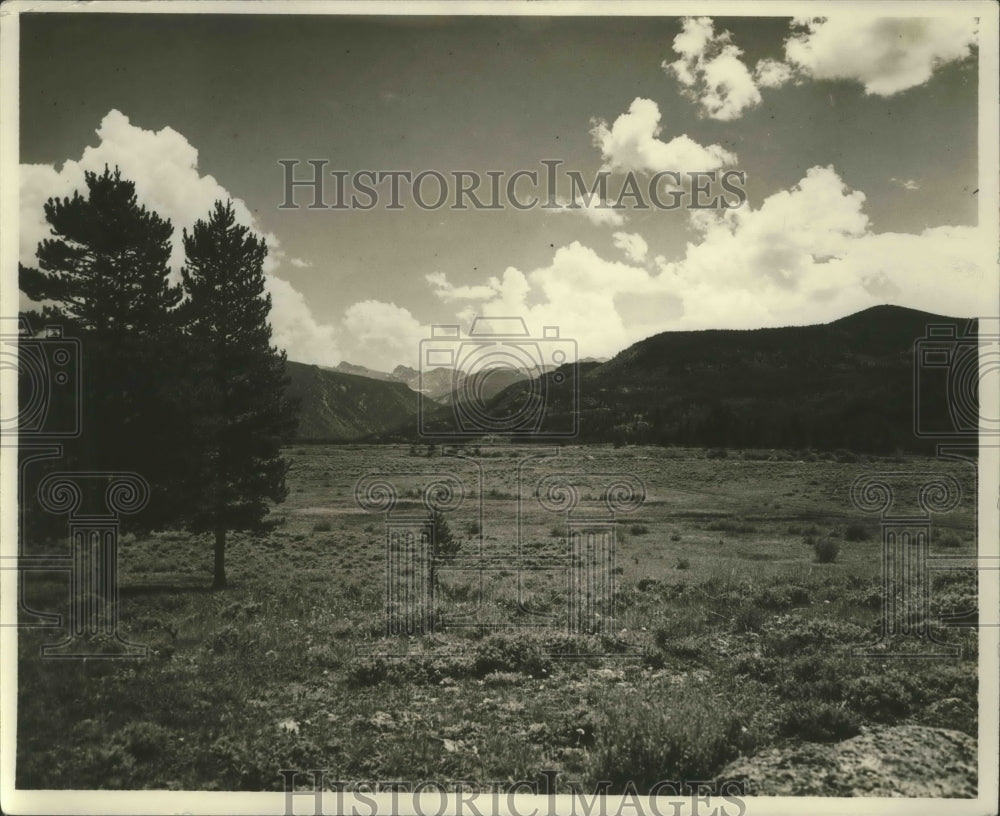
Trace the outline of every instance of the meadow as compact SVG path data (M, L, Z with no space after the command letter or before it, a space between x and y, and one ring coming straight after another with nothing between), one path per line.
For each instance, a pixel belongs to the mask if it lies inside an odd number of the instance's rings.
M150 646L142 660L48 660L39 658L39 645L59 639L58 629L23 629L19 638L17 785L28 788L282 790L281 768L329 768L329 778L489 782L535 778L545 770L590 786L607 779L613 791L663 780L711 780L729 761L776 745L844 740L872 724L914 723L977 734L976 629L938 626L938 616L976 610L976 576L962 569L933 572L930 610L936 638L962 647L961 658L918 660L852 656L851 648L876 641L881 630L881 553L878 520L851 506L849 488L858 475L884 471L951 474L964 488L958 508L933 520L932 554L969 555L976 553L974 469L965 463L901 456L885 458L832 453L566 445L533 467L577 474L580 516L606 519L599 480L623 473L645 486L642 506L615 516L615 615L570 632L564 612L567 584L558 564L567 547L566 521L524 494L525 460L538 448L480 448L482 475L447 519L455 555L437 574L433 632L385 634L385 518L359 507L354 494L359 478L380 471L401 485L396 517L422 513L417 477L475 467L443 455L441 446L313 446L290 447L289 495L260 533L232 533L228 553L229 589L211 592L211 541L207 537L169 530L121 537L120 629L129 640ZM33 607L59 611L66 598L66 579L40 573L26 578L26 597ZM490 564L485 573L458 568L466 559Z

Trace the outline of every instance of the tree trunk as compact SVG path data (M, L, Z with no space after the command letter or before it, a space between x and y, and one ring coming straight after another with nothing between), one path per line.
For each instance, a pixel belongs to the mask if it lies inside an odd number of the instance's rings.
M216 530L215 534L214 555L214 575L212 589L222 589L227 586L225 565L226 528L221 528Z

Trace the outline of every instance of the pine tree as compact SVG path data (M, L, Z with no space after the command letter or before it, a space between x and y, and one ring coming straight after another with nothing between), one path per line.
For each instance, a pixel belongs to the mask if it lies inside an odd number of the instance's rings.
M75 191L72 198L50 198L43 208L54 237L42 240L37 248L38 268L20 267L20 287L34 302L54 301L44 316L65 320L77 331L122 340L159 335L169 326L165 316L181 301L182 289L168 281L173 225L137 202L134 183L122 178L117 166L113 173L106 167L102 175L86 171L87 198Z
M287 462L280 457L280 447L294 429L293 407L285 397L285 354L271 346L270 296L266 294L263 264L267 251L264 241L236 222L232 204L217 202L207 221L199 220L184 238L186 261L182 275L188 299L182 307L185 325L194 354L197 410L194 432L202 458L191 522L192 529L215 533L213 588L226 586L225 557L227 531L257 528L268 512L268 501L279 502L285 499Z
M38 268L20 266L19 286L27 296L41 305L41 323L59 325L65 335L81 339L82 394L73 395L83 408L82 437L68 444L63 466L95 470L135 470L148 479L153 487L153 501L142 521L149 524L166 519L175 511L170 506L171 486L183 480L178 472L182 429L173 395L177 393L174 380L181 374L176 364L177 308L183 294L180 286L169 281L173 230L171 223L138 203L134 183L106 167L103 173L85 172L86 195L76 190L71 197L48 199L43 208L52 236L41 241L37 249Z

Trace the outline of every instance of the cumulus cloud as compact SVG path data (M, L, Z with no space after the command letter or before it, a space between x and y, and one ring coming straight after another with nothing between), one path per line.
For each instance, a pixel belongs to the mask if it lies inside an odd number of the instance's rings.
M628 259L636 263L641 263L645 261L648 250L647 242L638 233L615 232L612 237L615 247L622 251Z
M790 66L783 62L772 59L763 59L757 63L754 72L754 77L758 87L771 88L780 87L793 79L795 73Z
M20 170L20 261L34 266L37 243L50 235L42 206L49 197L71 195L73 190L85 190L84 171L102 172L105 166L119 167L123 176L134 181L139 202L171 221L175 229L173 250L170 261L173 273L177 279L184 260L182 228L190 229L198 219L206 218L216 200L232 199L237 221L251 228L266 241L269 251L265 264L267 288L272 298L271 322L276 344L286 349L291 359L332 365L340 359L335 328L317 321L302 295L275 273L286 260L293 266L301 268L302 261L287 258L276 235L262 230L245 203L231 193L211 175L202 175L198 168L198 151L182 134L167 126L156 132L135 126L120 111L112 110L102 120L96 132L100 140L98 146L87 146L79 160L67 160L59 170L50 165L21 165Z
M666 142L659 139L662 129L660 123L661 115L658 105L652 100L637 97L631 104L627 113L620 114L610 127L604 120L596 120L591 131L595 146L601 150L605 169L613 170L658 172L670 170L683 172L694 171L708 171L737 163L736 155L717 145L703 146L686 135L679 135Z
M677 78L686 96L699 104L702 114L711 118L726 121L738 118L747 109L761 103L761 96L754 78L741 59L742 51L732 41L731 33L727 31L715 34L713 20L706 17L684 18L682 31L673 40L673 49L680 57L674 62L663 61L662 67ZM776 76L771 69L769 78Z
M743 51L732 41L731 31L715 32L711 17L684 18L682 31L672 41L677 60L663 60L662 68L677 79L685 96L699 105L701 115L724 121L735 120L762 101L760 88L771 89L805 79L856 81L863 85L867 94L889 96L927 82L939 66L967 58L978 39L975 17L906 18L867 17L854 14L817 18L794 18L791 24L791 32L784 42L785 60L761 59L752 72L742 60Z
M920 189L920 185L916 180L910 179L900 179L893 177L889 181L908 191L915 191Z
M295 257L289 258L289 262L293 267L301 269L306 268L312 267L312 263L303 259Z
M796 30L785 43L786 59L814 79L843 79L857 81L863 85L867 94L889 96L927 82L938 66L968 57L977 39L976 21L973 17L877 18L852 14L822 18L797 18L792 22Z
M492 297L498 284L495 278L491 278L489 283L484 285L466 286L455 286L450 283L444 273L437 272L425 275L425 280L434 287L435 293L442 301L449 302L468 300L479 300L488 299Z
M415 367L419 360L419 341L430 336L429 327L423 325L405 308L392 303L375 300L366 300L354 304L346 310L343 322L345 331L344 344L345 355L353 362L378 370L390 370L400 363Z
M550 264L525 272L512 267L478 287L461 287L466 293L489 296L467 299L463 315L523 315L533 332L546 325L560 325L563 336L578 340L580 356L609 356L641 338L666 330L717 328L751 328L825 322L873 305L889 302L936 313L972 316L994 292L978 229L971 227L939 227L916 234L874 233L864 209L865 195L848 187L832 167L812 167L795 186L766 198L759 207L706 213L694 223L698 237L689 243L683 256L671 262L657 255L650 269L639 265L649 252L625 232L615 234L615 245L627 253L628 263L606 259L577 241L557 249ZM444 301L454 289L443 275L432 281Z

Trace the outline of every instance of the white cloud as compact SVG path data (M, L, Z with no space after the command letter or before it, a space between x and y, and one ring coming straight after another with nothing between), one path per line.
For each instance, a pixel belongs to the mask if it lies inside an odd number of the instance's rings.
M698 104L703 116L731 122L761 102L760 88L778 88L795 79L852 80L861 83L868 94L888 96L925 83L939 66L966 58L977 41L976 19L972 17L906 18L868 17L852 14L822 18L795 18L784 44L785 62L768 58L759 61L752 74L741 58L743 52L733 43L730 31L715 33L711 17L684 18L682 31L674 38L673 49L679 59L662 61L663 70L675 76L685 96Z
M511 268L480 286L461 287L469 294L488 294L477 303L470 297L461 317L521 315L534 332L544 325L559 325L563 336L577 340L581 357L611 355L640 339L665 330L717 328L751 328L826 322L868 307L887 302L940 314L972 316L994 292L988 264L976 227L939 227L916 234L873 233L864 210L865 194L848 188L832 167L812 167L796 186L768 197L758 207L705 213L692 222L699 235L674 262L657 255L651 270L639 265L649 251L625 232L616 233L613 240L629 257L630 263L607 260L577 241L557 249L550 264L527 272ZM454 290L443 275L432 280L443 300Z
M434 287L436 295L444 302L450 302L464 300L480 300L492 298L499 284L496 278L491 278L489 283L484 285L466 286L455 286L450 283L444 273L438 272L425 275L425 280Z
M303 259L295 257L292 257L288 259L291 265L296 268L302 269L306 268L310 268L314 265L312 263Z
M797 18L792 22L796 30L784 44L787 60L815 79L840 79L857 81L863 85L867 94L888 96L925 83L940 65L964 59L977 40L976 21L973 17L877 18L852 14L819 18Z
M198 169L198 151L182 134L169 127L154 131L135 126L120 111L112 110L104 117L96 131L100 141L96 147L88 146L78 161L68 159L60 170L48 165L21 165L20 172L20 261L29 266L35 265L35 252L38 242L49 235L42 206L49 196L68 196L75 190L85 190L84 171L103 172L105 165L120 168L123 176L135 182L138 201L172 222L175 231L171 265L177 279L184 259L182 228L190 229L198 219L206 219L216 200L232 199L237 221L251 228L266 241L269 251L265 264L267 288L272 297L271 323L276 344L286 349L290 358L300 361L333 364L340 359L334 327L323 324L316 319L302 295L275 273L284 260L301 269L299 259L287 259L277 237L261 228L244 202L233 195L211 175L202 175Z
M622 251L628 259L636 263L640 263L644 262L648 251L648 245L641 235L635 233L617 232L612 235L615 247Z
M595 195L589 197L585 195L577 202L575 207L571 207L569 201L559 196L556 200L558 208L545 207L544 212L552 214L558 214L562 213L577 214L585 218L595 225L621 226L626 220L620 209L615 209L609 201L600 199Z
M892 177L889 181L908 191L915 191L920 189L920 185L916 180L910 179L905 180Z
M757 63L754 72L754 76L758 86L766 88L777 88L787 83L793 79L794 73L790 66L780 61L771 59L763 59Z
M374 300L366 300L352 305L345 311L343 323L345 334L343 341L345 357L353 363L363 365L376 370L391 370L400 363L416 368L419 358L419 344L421 340L430 337L430 328L421 324L408 310L395 304Z
M702 146L686 135L676 136L667 143L658 138L661 132L659 107L654 101L637 97L631 104L627 113L621 114L610 127L604 120L596 120L591 132L595 144L601 151L606 169L656 172L670 170L683 172L712 170L737 163L736 156L718 145Z
M753 76L740 58L743 52L731 40L731 33L727 31L715 35L713 21L708 17L693 18L684 18L682 32L675 37L672 49L681 56L674 62L663 61L662 67L677 78L687 97L699 104L702 114L714 119L727 121L739 118L745 109L753 107L761 102L761 97ZM774 77L773 69L768 76Z

